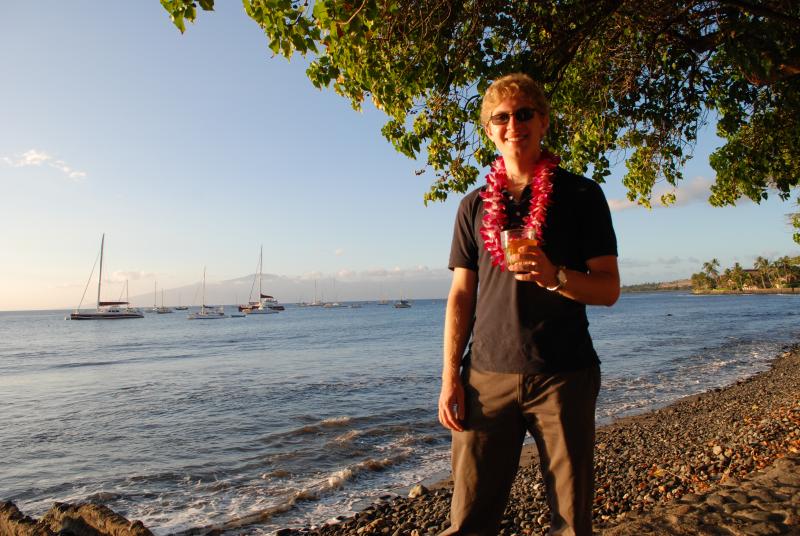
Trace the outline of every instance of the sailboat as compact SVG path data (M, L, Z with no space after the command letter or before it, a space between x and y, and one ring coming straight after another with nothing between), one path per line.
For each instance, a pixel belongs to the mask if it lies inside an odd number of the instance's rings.
M224 306L220 306L214 307L205 305L205 292L206 272L206 268L204 267L203 281L202 286L202 304L199 311L188 315L187 319L216 319L227 318L227 316L224 312Z
M336 281L337 280L333 279L333 283L334 301L330 302L324 303L323 308L344 308L348 306L342 304L338 300L338 295L336 292Z
M251 300L245 305L239 305L239 311L248 314L274 314L285 308L272 296L263 294L262 285L263 253L263 244L260 250L260 257L256 276L259 284L259 297L258 301ZM252 296L252 291L255 286L255 279L250 291Z
M188 308L188 306L181 305L181 298L179 293L179 305L174 307L174 310L178 310L180 311L187 310Z
M159 314L162 314L173 313L172 309L164 306L164 290L162 287L161 300L161 306L157 307L155 311Z
M299 304L301 307L321 307L325 305L324 299L317 299L317 282L318 281L314 280L314 297L313 301L309 303L303 302Z
M143 314L136 308L130 307L126 296L126 301L101 301L102 276L104 249L104 232L101 239L99 278L98 276L97 304L96 311L91 311L81 312L80 307L84 298L81 298L81 303L70 315L70 320L108 320L138 318L143 318ZM93 274L93 269L90 275L90 281Z
M398 301L394 303L394 307L402 309L403 308L410 308L411 304L410 300L406 298L401 296L401 297Z

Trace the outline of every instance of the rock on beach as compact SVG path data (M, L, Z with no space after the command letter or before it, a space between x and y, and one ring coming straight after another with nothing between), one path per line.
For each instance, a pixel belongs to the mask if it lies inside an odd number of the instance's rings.
M130 521L102 505L87 503L72 505L64 503L57 503L39 520L26 516L12 502L2 502L0 506L0 536L154 536L140 521Z

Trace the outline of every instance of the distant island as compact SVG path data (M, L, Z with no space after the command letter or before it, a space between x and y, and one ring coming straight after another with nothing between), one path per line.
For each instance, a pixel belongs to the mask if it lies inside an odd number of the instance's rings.
M799 291L800 287L800 256L792 257L784 256L772 261L764 257L757 257L752 269L744 268L737 261L733 267L721 270L720 262L715 258L703 264L701 271L692 275L690 280L692 291L697 294L724 294L757 293L769 294L780 293L794 293Z
M652 282L629 285L623 285L620 291L624 293L645 292L676 291L688 291L692 290L692 283L690 279L683 279L666 282Z
M733 267L722 270L719 262L716 258L704 263L700 272L691 275L691 278L665 282L655 282L621 286L621 292L690 291L695 294L771 294L800 293L800 256L794 257L783 256L773 261L763 257L757 257L752 269L742 267L737 261Z

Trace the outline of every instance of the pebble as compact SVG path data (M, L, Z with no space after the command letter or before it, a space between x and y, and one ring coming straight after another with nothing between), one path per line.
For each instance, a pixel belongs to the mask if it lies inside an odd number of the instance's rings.
M593 508L595 533L605 536L623 536L697 534L732 534L747 536L800 533L800 345L794 345L778 356L769 370L725 388L684 399L660 410L625 419L597 429L596 470L596 494ZM435 487L414 498L397 497L383 502L363 524L358 516L330 525L281 530L281 536L354 536L425 536L437 534L449 526L450 488ZM519 469L502 522L500 534L539 536L547 533L550 523L541 475L535 462Z

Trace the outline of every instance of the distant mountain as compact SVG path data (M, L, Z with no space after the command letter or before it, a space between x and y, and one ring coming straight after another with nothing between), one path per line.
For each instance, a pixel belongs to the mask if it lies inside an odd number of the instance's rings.
M272 295L281 303L311 302L315 299L326 301L370 301L382 299L395 300L405 297L411 299L446 298L452 276L448 270L410 269L377 273L366 272L338 275L300 276L294 277L263 273L262 288L264 294ZM255 273L230 280L206 282L206 305L246 303L250 297L257 300L258 282L253 289ZM165 289L164 303L168 306L181 305L198 306L201 300L201 281L181 287ZM154 298L153 293L143 293L131 297L131 302L138 306L152 306ZM162 299L159 291L159 304Z

